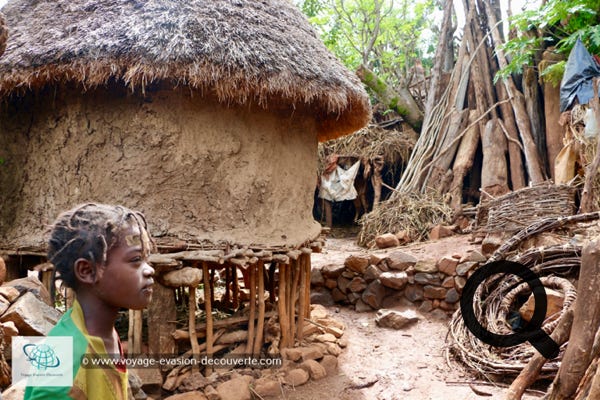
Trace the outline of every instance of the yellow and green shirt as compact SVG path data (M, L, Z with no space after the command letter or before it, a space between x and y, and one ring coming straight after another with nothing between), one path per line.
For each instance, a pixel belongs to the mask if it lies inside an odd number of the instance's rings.
M85 354L88 357L100 357L107 354L103 340L98 337L89 335L86 327L82 309L79 303L75 300L73 307L66 312L54 328L50 331L48 336L73 336L73 375L74 379L72 387L26 387L24 400L70 399L81 400L127 400L128 377L126 371L120 371L114 366L107 366L91 368L82 367L80 362Z

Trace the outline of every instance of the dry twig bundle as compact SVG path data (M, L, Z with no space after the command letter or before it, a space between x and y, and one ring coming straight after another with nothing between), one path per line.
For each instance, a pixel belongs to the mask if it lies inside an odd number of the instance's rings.
M386 233L395 233L404 230L412 240L426 240L429 232L433 225L450 223L452 215L452 209L435 196L427 194L405 193L398 193L388 200L379 204L373 211L363 216L359 222L362 226L358 236L358 245L370 247L376 236Z
M417 139L414 131L405 125L403 131L393 130L387 130L372 124L350 135L318 144L319 158L319 171L323 171L327 155L332 154L338 154L344 156L350 156L360 158L372 159L379 156L383 157L384 164L393 168L399 164L406 164Z

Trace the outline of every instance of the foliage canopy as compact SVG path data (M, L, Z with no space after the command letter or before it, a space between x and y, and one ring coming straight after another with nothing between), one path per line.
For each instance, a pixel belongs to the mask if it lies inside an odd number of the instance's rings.
M538 9L525 11L511 18L511 25L520 34L505 43L504 48L507 55L511 60L508 66L497 76L501 78L513 73L521 73L524 65L532 65L538 52L553 46L555 52L567 56L579 37L592 54L600 54L600 0L549 0ZM544 69L539 74L551 82L558 84L564 72L565 61L561 61Z

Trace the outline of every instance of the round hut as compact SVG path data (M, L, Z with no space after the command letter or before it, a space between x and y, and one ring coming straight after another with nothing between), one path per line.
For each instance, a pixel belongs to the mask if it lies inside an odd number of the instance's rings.
M43 232L58 212L79 202L96 201L119 203L144 211L155 237L176 238L191 242L280 245L298 245L319 235L320 227L312 218L312 195L316 180L317 142L352 132L365 125L371 115L367 96L358 80L328 52L299 10L288 1L198 1L177 2L163 0L34 2L14 0L2 7L12 37L0 62L0 92L3 102L0 114L0 240L2 247L24 248L43 244Z
M189 338L193 354L216 352L219 344L212 332L229 324L212 320L215 306L235 311L232 326L244 325L247 354L259 354L263 348L266 320L275 315L281 330L273 341L276 348L291 346L302 336L303 319L309 312L311 242L320 234L321 227L312 217L313 192L317 181L317 143L362 128L371 117L368 97L358 79L329 53L300 11L287 0L191 0L184 2L160 0L39 1L11 0L2 8L11 34L0 64L0 248L6 258L29 255L42 263L45 230L59 212L81 202L120 203L144 212L161 253L152 257L159 283L148 316L150 351L164 353L174 352L176 302L189 298L187 327L179 337ZM141 312L130 319L130 350L140 352ZM196 321L196 287L203 284L205 321ZM224 296L215 297L216 270L225 281Z

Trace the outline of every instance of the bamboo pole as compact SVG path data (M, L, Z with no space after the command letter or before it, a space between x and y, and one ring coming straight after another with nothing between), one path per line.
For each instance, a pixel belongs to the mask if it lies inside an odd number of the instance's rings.
M206 351L207 357L212 357L213 351L213 330L212 307L212 301L211 303L212 294L209 271L207 262L202 262L203 275L204 281L204 297L205 303L206 325ZM206 365L205 372L205 376L209 376L212 372L212 368ZM193 334L195 337L195 328Z
M264 265L263 261L259 260L257 267L258 267L258 310L257 329L253 352L252 353L255 357L260 355L260 350L263 344L263 339L265 319L265 301L264 290L265 292L264 283Z
M252 264L248 266L249 271L249 280L250 292L249 307L250 305L249 314L248 337L246 348L246 354L252 354L254 347L255 326L256 310L256 264Z

